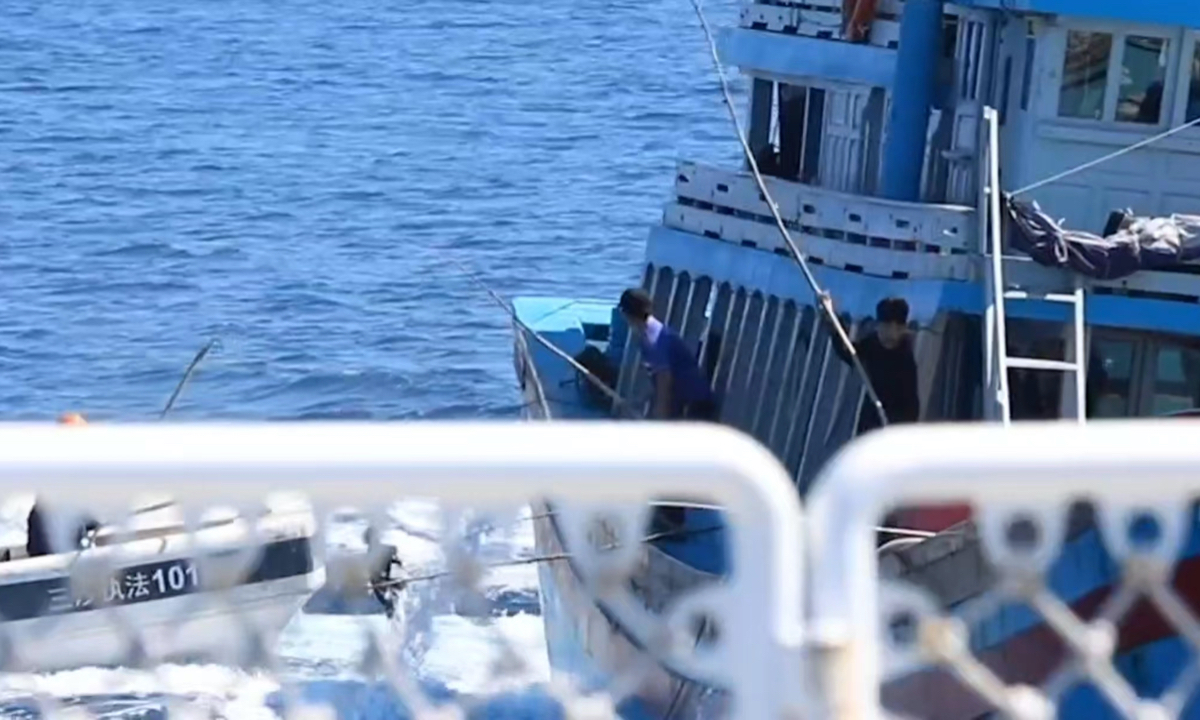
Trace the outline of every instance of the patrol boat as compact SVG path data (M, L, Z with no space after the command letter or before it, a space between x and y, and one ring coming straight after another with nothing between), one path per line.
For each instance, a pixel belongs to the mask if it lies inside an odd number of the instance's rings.
M740 68L750 84L747 141L785 224L852 336L868 334L876 301L891 296L907 299L917 364L922 421L1090 420L1186 412L1200 406L1200 285L1191 218L1173 213L1200 212L1200 4L1181 0L1104 4L1083 0L846 0L842 2L749 2L719 40L720 58ZM712 378L724 422L757 438L779 458L804 495L820 467L854 435L865 387L851 367L837 359L819 301L784 241L749 166L721 167L685 161L678 164L672 197L646 243L640 282L656 301L656 315L690 342ZM608 418L613 400L557 351L572 355L636 406L645 399L648 381L613 300L523 296L513 301L515 364L529 419ZM585 592L569 561L539 567L549 658L554 669L598 682L649 642ZM890 548L884 567L930 589L950 609L990 587L967 507L901 509L893 523L934 537L911 537ZM719 509L696 507L685 513L685 533L650 542L632 588L653 610L687 587L718 581L727 564ZM1057 667L1064 649L1038 617L1019 608L1007 608L972 626L972 650L1010 682L1040 683ZM1190 655L1184 642L1152 607L1139 605L1120 623L1115 665L1140 696L1157 695L1171 685ZM1052 568L1049 586L1085 618L1096 612L1115 581L1114 566L1087 511L1073 512L1062 561ZM887 708L920 717L976 719L996 710L942 673L931 671L892 679L883 692ZM720 713L726 693L662 664L645 673L627 714L682 719ZM1058 696L1061 717L1110 717L1114 710L1085 682ZM1194 610L1200 607L1200 532L1192 531L1175 588ZM570 552L550 506L534 510L539 551ZM1188 703L1181 714L1200 717L1200 704Z
M120 527L102 526L77 550L33 557L25 556L24 543L0 549L0 616L0 661L7 671L45 672L88 666L125 665L142 660L176 661L233 659L227 653L255 652L248 640L270 647L303 604L324 583L324 569L311 552L314 518L308 504L283 497L274 499L260 518L243 518L234 514L209 516L193 534L187 532L179 509L171 502L156 503L135 514L132 524ZM136 635L141 645L130 644Z

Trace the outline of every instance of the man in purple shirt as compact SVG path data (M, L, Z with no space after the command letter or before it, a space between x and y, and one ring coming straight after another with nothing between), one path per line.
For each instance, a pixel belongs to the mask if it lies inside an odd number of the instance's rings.
M679 419L716 421L718 415L714 394L697 357L680 335L653 316L653 301L645 291L640 289L629 289L623 293L617 307L631 328L632 335L638 342L654 388L654 399L651 414L651 419Z

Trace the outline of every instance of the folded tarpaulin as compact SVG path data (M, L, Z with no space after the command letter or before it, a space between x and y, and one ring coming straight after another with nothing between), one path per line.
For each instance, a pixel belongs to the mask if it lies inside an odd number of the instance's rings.
M1009 219L1007 237L1011 248L1028 255L1039 264L1067 269L1095 279L1110 280L1122 278L1142 270L1167 268L1200 259L1200 216L1177 214L1161 218L1136 217L1126 214L1120 223L1109 222L1111 232L1104 236L1066 229L1043 212L1037 204L1008 197L1006 203Z

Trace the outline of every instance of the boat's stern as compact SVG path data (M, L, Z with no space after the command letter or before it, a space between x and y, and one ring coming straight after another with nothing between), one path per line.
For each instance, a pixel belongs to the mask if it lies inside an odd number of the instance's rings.
M607 418L610 409L603 394L597 392L561 354L567 354L598 377L614 384L624 344L621 319L612 302L554 297L519 297L514 300L514 366L524 401L522 416L538 419L547 414L558 419ZM559 353L545 346L523 328L529 329L555 347Z

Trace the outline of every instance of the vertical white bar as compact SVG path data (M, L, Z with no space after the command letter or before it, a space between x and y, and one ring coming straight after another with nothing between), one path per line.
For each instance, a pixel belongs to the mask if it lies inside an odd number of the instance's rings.
M748 432L757 438L761 437L756 432L760 423L764 419L761 415L776 359L776 348L784 316L786 312L786 302L780 298L773 296L767 296L776 302L776 313L767 350L767 357L763 372L763 377L757 400L751 411L751 419L748 425ZM769 440L765 436L761 440ZM783 379L781 372L780 384ZM758 342L761 346L762 339Z
M809 408L807 426L805 432L800 458L795 479L798 485L803 482L803 474L810 455L810 448L813 430L813 424L817 412L821 405L821 399L828 370L830 358L832 351L832 338L828 338L824 345L820 373L817 379L817 383L812 402Z
M1086 335L1085 320L1085 294L1082 280L1077 278L1076 281L1074 311L1074 334L1076 371L1074 376L1077 422L1081 424L1085 423L1087 418L1086 391L1087 366L1090 356Z
M1004 299L996 293L995 267L991 264L991 254L999 250L989 244L987 163L984 139L987 131L987 122L979 122L976 163L979 179L977 185L978 250L983 261L983 286L984 300L983 339L983 383L984 391L982 412L984 419L993 420L1000 418L996 402L998 388L996 384L996 336L995 305ZM960 38L963 29L960 24Z
M781 457L783 457L782 448L776 449L775 440L780 419L788 398L787 393L794 384L798 385L797 374L804 372L799 368L795 367L795 351L804 319L803 306L796 304L794 321L783 364L784 372L781 382L780 389L781 395L776 404L771 422L764 436L764 443Z
M992 239L992 290L996 297L993 304L995 316L995 345L997 365L995 380L1001 420L1006 425L1011 422L1011 414L1007 376L1006 318L1004 293L1003 250L999 172L998 114L995 108L986 105L983 109L983 119L987 134L988 200L988 233Z
M808 380L816 350L816 340L820 336L821 326L821 320L814 316L803 365L798 384L798 391L792 411L791 418L780 454L789 470L791 470L790 461L792 454L792 446L800 420L801 414L806 408L803 406Z

